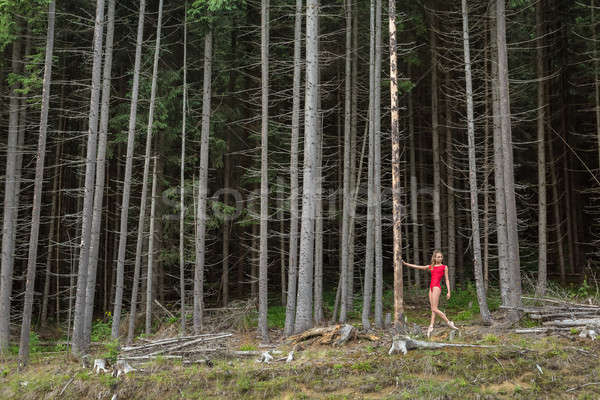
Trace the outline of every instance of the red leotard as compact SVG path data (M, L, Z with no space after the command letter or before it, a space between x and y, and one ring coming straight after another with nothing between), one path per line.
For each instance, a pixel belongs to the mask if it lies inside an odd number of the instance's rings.
M429 265L429 268L431 272L431 276L430 291L435 287L439 287L441 290L441 286L440 283L445 271L446 267L446 265L441 265L435 266Z

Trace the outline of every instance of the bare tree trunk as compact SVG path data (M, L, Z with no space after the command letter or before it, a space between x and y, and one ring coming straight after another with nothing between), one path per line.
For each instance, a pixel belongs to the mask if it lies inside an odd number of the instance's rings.
M102 66L102 51L104 16L104 0L97 0L96 7L96 16L94 34L92 80L88 126L88 134L83 208L82 213L82 226L77 285L73 326L72 354L83 355L86 350L85 331L84 333L85 321L86 291L87 285L89 260L91 241L91 233L93 215L94 187L96 160L100 95L100 90Z
M595 0L591 0L591 17L593 29L593 43L594 71L595 104L596 130L598 151L599 163L598 169L600 169L600 87L599 72L598 49L596 40L597 36L596 31L597 28L595 16Z
M418 196L416 165L416 153L414 122L414 111L412 90L408 94L408 120L409 134L410 174L410 203L412 230L413 262L418 263L420 250L419 241L418 207ZM421 287L421 275L419 270L414 270L414 282L416 287ZM409 64L409 76L412 76L412 71L411 64Z
M553 215L556 226L556 233L558 257L561 284L566 285L566 272L565 255L561 225L562 225L560 206L560 198L558 192L558 178L556 172L554 153L552 140L548 145L550 164L550 172L552 191L553 203Z
M348 308L349 274L350 268L349 264L350 246L349 240L351 201L352 196L351 177L352 172L351 163L351 154L353 149L351 144L352 126L352 15L352 0L347 0L344 2L345 8L345 20L346 24L345 39L345 89L344 94L345 98L344 109L344 153L343 164L344 168L343 179L343 198L341 259L340 272L340 281L339 285L341 314L347 315Z
M259 305L258 328L262 340L265 344L269 342L267 317L268 307L268 235L268 192L269 188L268 181L268 146L269 112L268 106L269 94L269 0L261 0L261 67L262 116L261 129L261 195L260 242L259 271Z
M546 290L547 272L547 216L546 193L546 170L545 147L545 106L544 57L543 41L544 29L544 22L543 18L544 6L543 1L539 0L536 6L536 14L537 56L538 94L537 128L538 174L538 280L536 290L537 296L544 296Z
M182 118L181 160L180 167L180 203L179 226L179 250L180 282L180 334L184 336L186 327L185 296L185 214L185 155L186 137L187 107L187 16L187 3L186 1L184 12L184 36L183 51L184 55L183 62L183 95Z
M135 329L136 311L140 276L142 253L142 249L144 238L144 229L146 216L147 198L147 189L150 163L155 105L158 74L158 65L160 50L162 20L163 4L163 0L159 0L159 5L154 57L150 102L147 129L143 176L142 181L142 189L140 205L140 212L138 224L138 230L134 271L134 277L132 287L132 291L131 304L128 327L127 344L132 341Z
M433 13L431 16L430 36L431 56L431 103L432 125L432 145L433 167L433 211L434 233L434 248L441 251L441 233L440 198L440 189L441 185L440 174L440 156L439 133L439 125L438 114L439 110L438 91L438 74L437 67L438 63L436 31L437 27L436 18Z
M319 71L318 36L319 0L308 0L306 14L306 78L305 101L305 123L303 193L299 265L298 282L297 305L294 329L294 333L300 333L312 327L313 321L312 315L313 305L312 293L313 283L314 239L315 218L314 211L316 198L315 178L317 165L318 137L319 132L318 121L318 75Z
M223 222L223 232L222 236L223 246L223 260L221 281L222 287L222 303L225 308L229 304L229 270L230 260L229 262L230 254L230 230L231 228L229 216L226 214ZM223 202L227 205L229 205L227 191L229 190L230 184L229 178L231 167L231 162L229 154L229 133L228 131L226 142L226 152L224 164L224 187L225 189Z
M498 68L497 63L498 57L497 44L495 3L490 5L490 19L491 23L490 30L490 43L492 60L491 67L493 118L494 171L496 216L496 226L498 249L498 263L501 297L503 305L509 306L511 303L509 297L509 293L511 282L509 267L508 252L508 243L506 221L506 207L504 187L504 158L502 150L502 133L501 128L498 83Z
M374 195L375 143L375 84L376 86L375 76L375 0L370 0L370 20L369 73L369 91L368 126L369 130L368 175L367 226L366 230L365 261L363 292L362 325L366 329L370 329L370 323L369 318L370 314L373 286L374 250L375 244L374 230L375 226L374 205L375 200Z
M211 27L205 37L204 46L204 71L201 136L200 164L198 190L197 218L196 225L195 256L194 289L193 293L194 297L193 328L196 335L203 329L204 287L205 239L206 224L207 218L206 211L207 203L208 167L210 126L211 108L212 50L213 39Z
M313 314L315 324L320 325L323 320L323 203L322 194L323 190L322 185L322 150L323 144L322 118L320 114L321 108L319 95L319 141L317 153L317 164L315 180L316 182L315 222L315 248L314 271L314 310Z
M55 165L53 170L54 174L53 178L52 199L50 227L48 233L48 241L46 262L46 266L42 304L41 318L41 327L47 327L48 306L50 287L52 260L52 256L54 251L54 236L56 231L55 227L57 224L55 223L57 212L58 187L59 173L59 168L60 146L57 144L55 151ZM52 7L52 12L55 12L55 4L54 2L48 7ZM49 10L49 24L50 22L50 8ZM56 278L58 279L59 274L57 273ZM54 16L52 22L54 24ZM50 35L49 31L46 35ZM57 291L57 298L58 296L58 289Z
M13 278L15 238L16 222L13 216L18 206L15 199L18 132L19 106L18 83L14 83L10 88L9 119L5 180L2 240L2 251L0 285L0 354L4 354L8 351L10 338L10 308ZM21 38L17 38L12 44L12 58L11 65L13 73L20 74Z
M358 173L358 179L356 173L356 158L357 132L358 126L357 122L358 118L358 12L351 13L352 19L351 27L352 33L352 72L351 83L352 81L351 106L352 113L351 118L351 131L350 178L350 190L357 194L357 188L360 184L360 173ZM354 295L354 266L355 246L351 244L351 238L355 237L355 219L356 195L354 195L350 213L350 223L348 233L349 237L348 252L347 289L347 310L353 309Z
M383 328L383 253L381 197L381 87L382 41L382 7L381 0L376 0L375 27L375 91L374 114L375 112L374 125L375 140L374 147L374 209L375 269L375 312L374 314L376 327Z
M153 273L154 247L155 225L156 196L157 186L157 175L156 171L157 167L157 159L155 155L154 160L152 183L152 187L151 204L150 219L147 267L146 299L145 322L145 335L151 335L152 308L152 304L154 296L153 291Z
M298 200L299 194L298 171L298 146L300 126L300 107L301 99L300 95L301 83L301 55L302 33L302 0L296 0L294 40L293 98L292 113L291 147L290 154L290 223L289 246L288 279L288 288L286 310L286 317L284 329L284 335L288 336L292 334L295 320L296 304L297 272L298 268L298 236L299 208Z
M393 235L394 239L393 250L394 276L394 327L398 332L404 325L403 289L402 254L401 194L400 147L399 116L398 91L397 51L396 32L396 19L395 0L389 0L389 35L390 57L390 82L391 104L391 128L392 150L392 184L393 206Z
M32 209L31 231L30 235L28 259L26 288L21 330L21 337L19 349L19 362L22 367L28 363L29 355L29 342L34 291L37 255L38 238L41 215L41 202L44 168L46 145L46 138L48 123L48 113L50 102L50 88L52 68L52 58L54 42L55 8L55 2L51 1L49 5L48 14L48 22L45 57L45 63L42 96L42 107L40 121L40 129L36 162L36 169L34 185L34 195Z
M467 0L462 0L463 40L465 68L465 74L467 106L468 142L469 164L469 177L471 218L474 271L477 295L482 321L487 324L491 323L491 316L488 308L482 270L481 255L481 249L479 225L479 217L476 156L475 145L475 137L472 82L469 34L468 15Z
M484 126L484 150L483 181L484 210L483 213L483 258L484 282L486 290L488 290L489 280L489 179L490 169L488 160L489 154L489 114L489 71L488 67L489 57L489 43L488 41L489 29L487 20L484 24L484 112L485 117Z
M447 262L449 273L450 286L454 291L456 280L456 233L454 191L454 149L452 126L452 112L450 106L450 97L447 97L446 102L446 152L447 194ZM450 83L450 73L446 72L445 80L448 86Z
M92 321L94 309L94 302L96 283L96 277L100 242L105 176L106 153L109 117L113 44L114 34L115 0L109 0L107 19L108 24L106 37L101 108L100 124L96 166L96 179L94 193L93 211L87 281L85 310L82 342L84 352L89 349Z
M496 23L498 55L498 75L500 120L502 133L502 147L504 167L504 186L506 206L508 249L508 255L510 271L510 306L517 307L521 302L521 284L517 217L513 165L513 158L509 91L508 68L506 36L505 17L505 6L504 1L498 1L496 5ZM518 313L511 313L511 320L518 318Z
M116 279L115 297L113 313L111 336L114 340L119 337L119 331L123 297L124 275L124 269L128 231L128 219L131 185L131 181L133 154L135 145L135 134L137 110L137 106L139 91L139 82L143 36L144 19L146 0L140 0L136 45L131 101L128 129L127 151L124 181L122 193L119 239Z

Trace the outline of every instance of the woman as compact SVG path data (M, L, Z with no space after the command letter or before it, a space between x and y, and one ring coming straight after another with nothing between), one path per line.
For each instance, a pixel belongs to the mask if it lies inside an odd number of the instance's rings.
M431 321L427 331L427 337L430 338L434 326L436 314L442 318L451 329L458 330L452 321L449 321L445 314L438 309L439 299L441 292L441 288L440 284L442 276L445 276L445 280L447 289L447 299L450 299L451 295L449 281L448 270L447 266L442 264L443 256L440 250L434 250L431 260L431 264L427 266L420 266L408 263L403 260L403 264L409 267L422 270L429 270L431 273L431 278L429 294L429 298L431 309Z

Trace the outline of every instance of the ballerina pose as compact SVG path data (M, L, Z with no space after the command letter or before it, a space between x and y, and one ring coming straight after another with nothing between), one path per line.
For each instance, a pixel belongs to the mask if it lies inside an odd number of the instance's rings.
M431 264L426 266L421 266L408 263L403 260L403 264L409 267L422 270L427 270L431 272L431 279L429 291L429 298L431 309L431 321L427 331L427 337L430 338L434 326L436 314L442 318L451 329L458 330L452 321L449 321L445 314L438 308L440 293L441 295L441 287L440 283L443 275L444 276L447 289L447 299L450 299L451 295L448 272L447 266L442 264L443 256L441 251L435 250L433 253L431 260Z

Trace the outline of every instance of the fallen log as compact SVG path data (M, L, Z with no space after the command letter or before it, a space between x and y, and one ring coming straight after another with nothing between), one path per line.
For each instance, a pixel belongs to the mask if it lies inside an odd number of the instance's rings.
M600 327L600 318L592 318L590 319L570 319L551 321L543 322L543 326L559 326L566 327L585 326L589 326Z
M405 356L408 350L417 349L438 349L448 347L460 347L483 348L495 348L499 346L489 345L461 344L453 343L427 342L413 339L407 336L401 337L395 337L393 340L392 345L388 353L390 355L398 352L402 352Z

